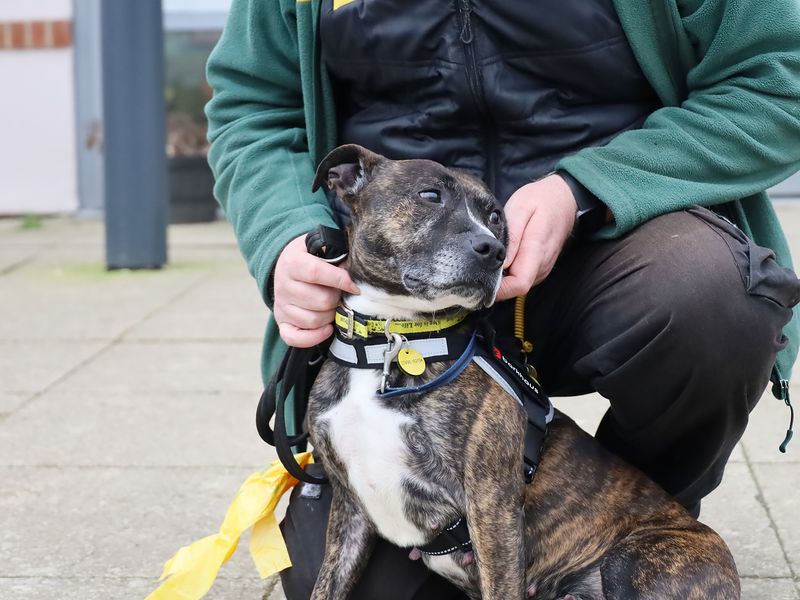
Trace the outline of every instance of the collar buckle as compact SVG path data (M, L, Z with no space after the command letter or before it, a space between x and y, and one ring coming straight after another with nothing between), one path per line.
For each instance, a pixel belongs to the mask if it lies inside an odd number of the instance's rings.
M354 310L343 303L342 302L341 309L345 313L347 320L347 326L346 330L341 333L345 338L350 340L354 339L354 327L355 321Z

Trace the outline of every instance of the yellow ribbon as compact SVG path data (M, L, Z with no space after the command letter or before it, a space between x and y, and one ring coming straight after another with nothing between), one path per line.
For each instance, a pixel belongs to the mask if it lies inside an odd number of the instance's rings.
M261 578L265 578L292 565L274 513L277 504L286 491L295 486L299 481L288 473L277 459L269 468L251 475L241 486L228 510L218 533L201 539L188 546L183 547L165 564L161 579L168 578L145 600L194 600L202 598L211 587L221 566L232 556L244 531L252 527L249 549ZM313 459L309 451L295 456L301 467L311 463Z

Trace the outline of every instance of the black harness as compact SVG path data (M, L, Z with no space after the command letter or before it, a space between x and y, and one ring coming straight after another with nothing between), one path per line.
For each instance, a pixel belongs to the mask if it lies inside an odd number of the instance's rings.
M338 310L335 336L327 350L290 348L263 394L259 403L256 422L260 436L269 444L275 447L279 458L289 473L298 480L313 484L325 483L327 479L314 477L302 470L293 457L292 446L305 446L309 434L301 429L306 409L308 386L325 353L334 361L351 368L382 369L383 377L376 396L385 399L428 392L453 381L473 362L498 383L505 391L519 402L527 417L524 452L523 475L526 485L532 482L539 464L541 451L554 410L549 399L538 383L524 367L507 358L494 343L494 333L484 314L476 313L462 320L459 315L445 316L442 323L455 323L442 329L436 329L436 323L410 324L404 334L396 333L404 327L392 326L392 322L361 315L345 307ZM418 385L395 387L389 386L389 370L403 349L419 354L425 363L449 361L451 365L433 379ZM431 543L419 548L425 554L440 555L472 549L466 517L461 517L446 527ZM309 236L317 252L341 256L341 248L332 236L339 231L329 230ZM295 404L294 434L290 435L287 430L285 407L286 400L293 391ZM384 331L369 327L370 323L380 322ZM275 429L270 428L270 420L275 416ZM424 332L415 332L414 328L422 328Z

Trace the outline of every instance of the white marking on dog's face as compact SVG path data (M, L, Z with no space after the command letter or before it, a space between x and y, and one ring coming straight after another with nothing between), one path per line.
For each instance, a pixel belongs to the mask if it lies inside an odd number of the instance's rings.
M497 239L495 233L490 230L486 223L476 218L470 207L470 199L466 197L465 202L467 212L470 219L477 227L479 231Z
M380 535L396 545L403 547L419 546L425 543L427 534L408 520L405 513L403 481L414 478L407 464L408 450L402 431L414 421L402 412L384 407L375 396L380 380L380 372L375 370L348 369L349 387L347 394L319 418L327 423L331 442L347 471L348 481Z

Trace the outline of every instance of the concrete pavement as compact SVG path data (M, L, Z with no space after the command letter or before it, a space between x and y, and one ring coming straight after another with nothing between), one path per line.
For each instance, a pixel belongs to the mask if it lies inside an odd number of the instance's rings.
M260 388L258 365L260 339L267 313L245 269L227 223L170 227L170 267L158 272L105 272L102 267L103 235L99 222L64 219L46 220L40 229L22 229L19 219L0 220L0 568L0 599L141 599L154 589L164 561L178 548L216 530L235 491L248 474L273 460L273 453L257 437L252 419ZM800 592L800 439L783 456L776 451L787 426L788 410L770 396L765 396L730 464L723 484L704 504L703 519L725 536L738 562L746 599L799 600ZM208 598L259 598L266 586L271 600L283 597L275 582L260 582L244 545L225 567ZM597 396L559 400L559 406L592 431L606 404ZM800 206L782 205L779 211L800 257ZM792 391L800 400L800 385Z

